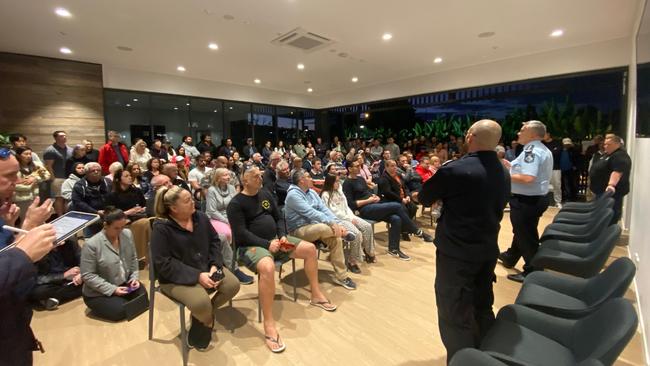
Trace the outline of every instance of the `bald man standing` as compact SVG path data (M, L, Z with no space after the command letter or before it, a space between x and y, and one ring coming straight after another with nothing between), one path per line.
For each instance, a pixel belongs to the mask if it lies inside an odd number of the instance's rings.
M499 253L498 238L503 211L510 195L510 176L498 158L495 149L501 137L501 126L493 120L480 120L472 125L466 133L465 141L468 146L468 154L460 159L443 165L432 178L425 182L418 196L419 201L426 207L439 200L443 202L443 210L437 224L434 242L437 248L435 290L440 334L447 351L447 362L462 348L479 346L481 340L496 318L492 309L494 301L493 284L496 278L494 271Z

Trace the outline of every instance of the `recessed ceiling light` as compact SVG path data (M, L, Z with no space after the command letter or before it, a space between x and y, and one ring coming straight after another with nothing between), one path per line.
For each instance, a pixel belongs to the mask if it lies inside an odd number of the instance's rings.
M208 47L210 48L208 49L214 50L218 50L219 48L219 46L215 43L209 43Z
M133 100L134 102L138 102L138 98L133 98Z
M186 70L186 68L185 67L181 65L182 66L178 66L177 69L180 72L185 72Z
M212 111L215 113L216 113L219 111L216 109Z
M369 113L364 113L364 117L367 118L369 118Z
M354 83L358 82L358 77L353 77L352 76L351 81Z
M388 40L392 39L392 37L393 37L391 33L385 33L382 35L382 39L385 41L389 41Z
M556 29L549 35L552 37L559 37L563 35L564 33L565 32L561 29Z
M298 64L297 65L297 69L302 70L304 70L305 66L304 64L300 63Z
M186 106L190 106L190 103L188 102L187 101Z
M132 105L128 103L127 102L126 107L130 107Z
M177 107L173 107L174 110L178 110L180 108Z
M60 50L61 53L66 54L71 54L72 52L72 50L66 47L61 47Z
M366 128L365 127L365 125L360 125L359 127L362 129Z
M231 106L230 105L229 110L233 110L233 107Z
M55 13L59 16L62 17L71 17L72 15L67 9L60 7L55 9Z
M259 84L261 83L261 80L257 78L255 80L254 78L254 83Z
M437 57L432 61L435 63L441 63L443 61L441 57Z
M308 88L307 91L308 92L310 93L314 91L313 90L312 88Z

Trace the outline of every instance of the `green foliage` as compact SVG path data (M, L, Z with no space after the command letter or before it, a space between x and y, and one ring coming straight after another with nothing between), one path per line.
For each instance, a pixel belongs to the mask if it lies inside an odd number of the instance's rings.
M10 146L9 136L8 134L0 133L0 147L9 146Z
M570 97L566 97L560 104L554 99L545 102L537 108L532 105L516 108L507 114L502 120L498 121L502 125L503 139L506 143L516 138L522 122L533 119L538 119L545 123L549 132L557 138L568 137L577 140L591 139L594 135L603 134L612 129L612 116L605 116L603 112L592 106L582 106L577 108ZM368 127L361 129L356 126L347 127L344 135L348 138L359 137L363 139L378 137L384 139L391 135L396 136L399 143L421 136L429 138L434 136L443 140L447 139L450 133L456 136L463 136L469 127L477 120L491 117L478 114L454 115L441 114L427 121L417 120L412 129L401 129L396 134L391 130L380 126L374 129Z

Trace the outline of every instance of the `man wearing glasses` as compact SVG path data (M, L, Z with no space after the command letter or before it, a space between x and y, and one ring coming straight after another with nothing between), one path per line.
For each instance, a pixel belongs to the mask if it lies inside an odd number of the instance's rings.
M19 295L17 290L23 287L36 277L36 268L33 264L41 259L54 248L56 232L51 224L40 225L49 217L52 206L48 199L40 207L38 197L28 210L22 229L29 231L25 234L15 234L2 226L7 225L14 225L20 211L11 201L15 188L19 167L19 163L8 148L0 148L0 247L4 250L0 250L0 348L3 353L1 363L11 365L32 365L32 351L42 350L41 344L35 337L30 327L32 311L24 294ZM16 246L7 248L13 242Z

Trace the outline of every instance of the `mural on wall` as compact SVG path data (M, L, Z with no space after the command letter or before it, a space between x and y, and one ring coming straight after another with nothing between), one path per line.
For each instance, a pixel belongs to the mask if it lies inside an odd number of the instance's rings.
M576 141L590 140L593 136L611 131L619 133L624 132L624 97L623 93L624 71L617 70L585 75L574 76L440 93L387 102L370 103L359 108L348 107L351 111L342 117L343 135L348 138L365 138L394 136L400 142L420 136L433 137L444 140L450 135L462 136L473 122L485 118L495 119L502 125L504 142L514 139L523 121L535 119L543 121L555 138L569 137ZM333 113L345 114L346 108L337 108ZM351 113L357 118L350 118Z

